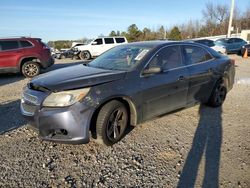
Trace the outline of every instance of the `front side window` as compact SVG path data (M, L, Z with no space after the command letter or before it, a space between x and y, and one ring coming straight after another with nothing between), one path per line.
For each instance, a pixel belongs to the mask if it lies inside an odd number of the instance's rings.
M106 52L88 64L91 67L112 70L123 70L125 71L130 70L137 66L145 56L150 50L151 48L145 46L128 45L124 46L120 46L113 48L110 50Z
M2 51L7 50L12 50L20 48L19 47L18 42L16 41L0 41L0 44Z
M102 39L98 39L94 40L95 44L91 44L94 45L102 45L103 43Z
M112 38L104 38L105 44L114 44L114 39Z
M185 59L187 64L189 65L198 63L203 62L209 60L213 58L206 50L200 47L196 46L184 46Z
M163 70L167 70L177 68L182 66L183 65L182 62L180 46L169 46L171 47L166 47L159 51L153 58L150 62L148 66L148 68L153 67L159 67L163 69Z

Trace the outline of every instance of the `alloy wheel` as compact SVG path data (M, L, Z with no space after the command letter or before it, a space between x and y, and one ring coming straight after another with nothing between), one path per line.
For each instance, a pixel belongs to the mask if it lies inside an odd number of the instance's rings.
M110 116L107 126L106 132L107 136L110 141L115 141L120 138L126 128L126 113L123 108L119 108L115 110L114 110Z
M30 64L25 65L24 70L25 74L30 77L36 76L38 74L39 70L38 66L35 64L30 63Z

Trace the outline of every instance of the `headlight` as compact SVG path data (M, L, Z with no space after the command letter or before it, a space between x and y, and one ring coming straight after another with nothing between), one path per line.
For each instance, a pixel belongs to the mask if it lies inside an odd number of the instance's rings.
M72 105L77 102L84 98L88 93L90 89L91 88L83 88L85 89L72 90L60 92L54 93L52 93L44 100L43 105L45 107L63 107Z

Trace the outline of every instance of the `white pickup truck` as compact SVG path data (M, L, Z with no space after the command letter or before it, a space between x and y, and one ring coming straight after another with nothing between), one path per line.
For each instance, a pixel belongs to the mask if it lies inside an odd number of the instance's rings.
M125 37L121 36L118 36L114 37L99 37L93 40L93 41L86 45L81 45L74 47L77 48L80 52L79 57L83 60L88 60L94 57L96 57L100 55L106 51L118 45L122 44L127 43L127 39Z

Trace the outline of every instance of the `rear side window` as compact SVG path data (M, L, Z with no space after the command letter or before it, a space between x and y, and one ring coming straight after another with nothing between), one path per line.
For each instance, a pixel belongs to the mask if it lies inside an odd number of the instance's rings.
M114 43L114 39L112 38L104 38L105 44L113 44Z
M116 43L124 43L125 41L125 39L123 38L115 38Z
M239 43L240 43L244 40L237 38L236 39L235 37L234 42Z
M20 48L19 47L18 42L16 41L0 41L1 50L3 51L4 50L12 50Z
M183 65L182 62L180 47L178 46L169 46L171 47L166 47L159 51L154 57L151 61L149 65L149 67L161 67L163 70L167 70L180 67Z
M186 63L189 65L198 63L202 62L207 61L213 58L206 50L200 47L196 46L184 46L184 51Z
M28 41L20 41L21 47L25 47L23 48L28 47L34 46Z

